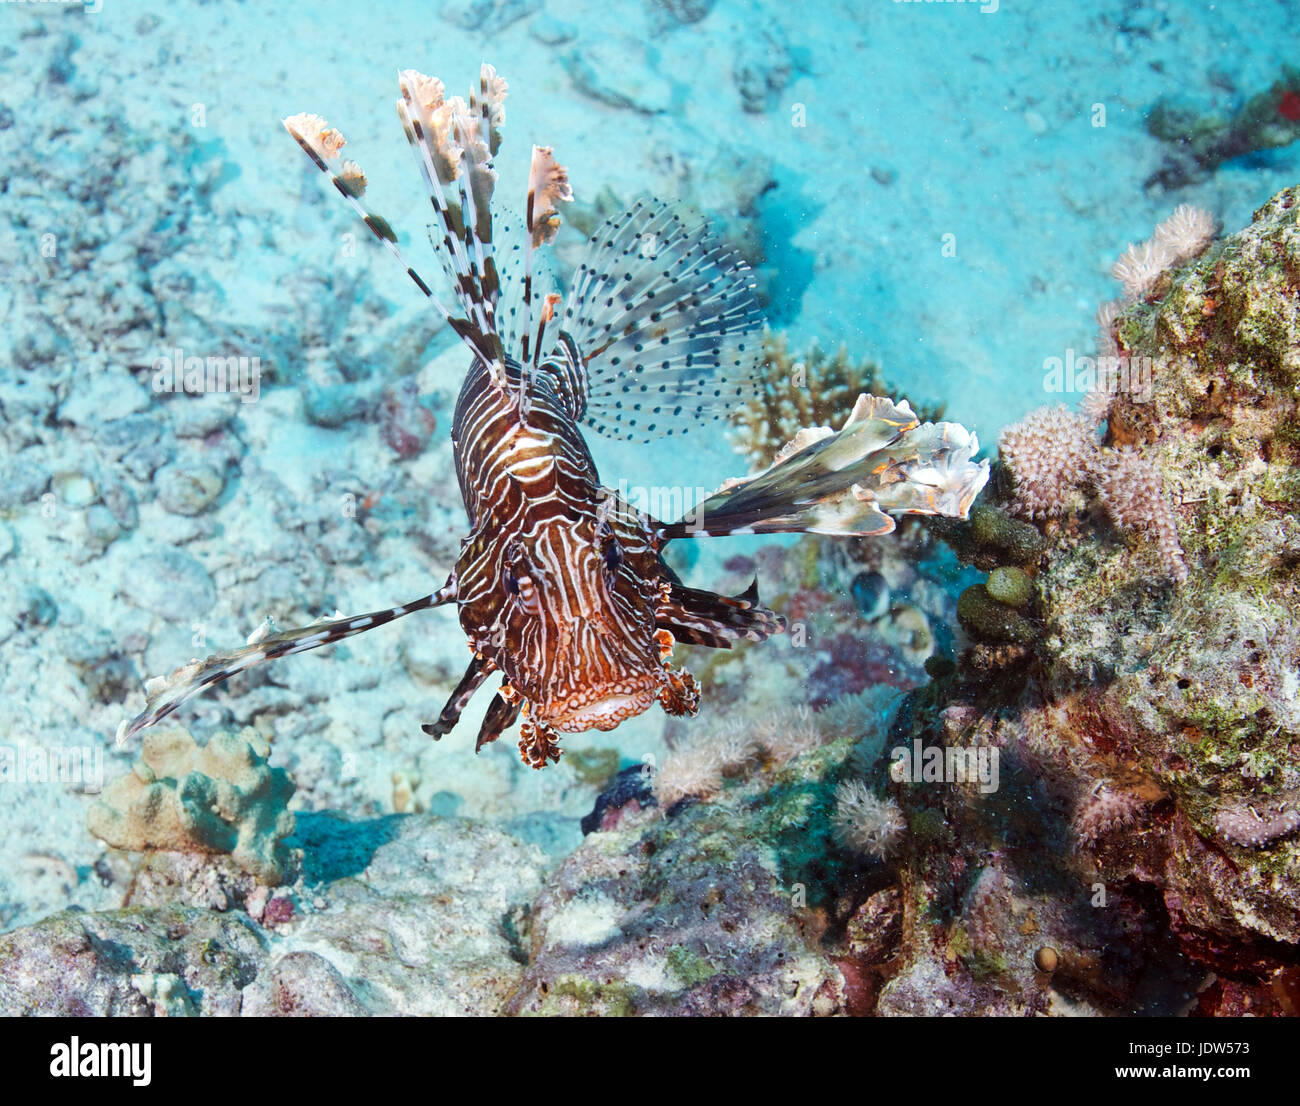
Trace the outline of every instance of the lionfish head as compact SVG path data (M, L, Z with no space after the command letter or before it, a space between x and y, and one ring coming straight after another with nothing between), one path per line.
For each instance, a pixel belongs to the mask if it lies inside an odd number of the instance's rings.
M597 514L577 521L560 517L509 543L503 554L500 587L499 654L493 657L521 698L528 701L531 718L563 733L613 729L621 722L648 709L659 696L666 680L656 636L655 613L661 590L657 560L644 533L622 520Z

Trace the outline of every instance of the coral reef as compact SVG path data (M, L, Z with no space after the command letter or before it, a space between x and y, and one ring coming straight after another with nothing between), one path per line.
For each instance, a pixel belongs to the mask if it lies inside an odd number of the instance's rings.
M136 852L157 850L227 855L266 885L282 882L289 857L283 840L293 831L294 817L286 806L295 789L284 769L268 766L269 746L251 727L238 734L215 734L202 746L183 730L177 728L146 734L140 757L130 773L110 783L87 814L89 832L116 848Z
M1294 430L1300 324L1293 291L1300 278L1300 192L1288 189L1259 210L1252 225L1214 245L1115 318L1121 349L1154 365L1149 390L1115 394L1087 484L1099 510L1049 518L1025 509L1022 486L1004 478L983 509L1038 515L1045 543L1038 557L1017 565L1033 586L1027 610L1038 632L1027 644L996 645L999 627L977 625L964 592L962 618L978 639L954 672L907 696L890 736L952 748L995 747L1001 756L1001 787L985 797L969 789L904 789L896 795L911 827L899 856L904 897L930 906L904 919L900 970L878 989L876 1012L1002 1009L1014 990L1027 1012L1079 1006L1109 1012L1295 1013L1287 996L1300 937L1300 869L1295 848L1300 739L1297 714L1300 535L1300 439ZM995 573L1012 558L979 539L997 528L975 516L950 532L957 550ZM1123 528L1143 527L1162 551L1166 574L1143 574L1105 523L1106 514ZM968 874L978 869L1001 890L976 896ZM1008 595L1000 581L976 594L985 607ZM935 942L947 942L949 961L936 964ZM926 820L944 828L927 847Z
M999 443L1000 461L1006 488L1005 507L1026 519L1039 520L1073 515L1095 500L1122 531L1147 536L1167 574L1181 584L1189 573L1164 479L1153 461L1119 435L1104 444L1097 430L1110 419L1117 392L1126 391L1130 401L1147 402L1152 368L1164 355L1137 355L1116 336L1126 308L1138 300L1157 302L1171 290L1175 270L1201 255L1214 239L1218 227L1211 214L1182 204L1141 247L1131 245L1115 264L1113 274L1124 286L1124 298L1103 304L1097 313L1099 336L1095 378L1077 414L1060 407L1038 409L1002 431Z
M200 802L224 791L214 765L185 808L181 776L125 777L98 798L130 856L84 832L96 774L33 783L6 777L0 904L0 934L0 1014L326 1016L531 1013L1300 1014L1300 657L1297 193L1264 208L1255 227L1213 244L1208 217L1182 207L1118 265L1123 295L1098 310L1098 354L1118 362L1074 415L1058 412L1003 448L998 482L964 524L902 522L893 541L670 545L679 574L741 592L754 580L793 628L763 656L743 644L695 664L708 693L701 717L571 750L545 787L521 777L514 760L421 740L462 669L460 633L438 614L373 642L242 676L185 715L195 759L251 726L293 777L296 831L241 850L239 830ZM0 109L5 270L0 276L0 697L14 705L5 754L94 753L110 780L135 758L104 739L139 703L139 677L242 637L272 614L283 626L418 593L456 556L461 512L442 439L463 363L437 318L371 270L364 243L317 234L319 190L302 186L251 105L282 94L261 25L195 11L96 15L30 4L2 63L15 93ZM1203 24L1151 6L1080 17L1054 87L1031 80L1025 134L969 135L1009 203L924 176L931 145L887 125L899 100L943 123L954 85L893 72L878 113L818 93L853 86L864 26L873 49L906 44L894 21L843 24L845 50L818 50L824 27L797 8L659 0L566 23L535 0L456 0L441 6L448 53L495 34L515 43L552 110L582 118L537 133L588 162L572 223L587 232L644 188L709 211L799 332L851 337L992 421L1020 397L1008 366L1055 342L1093 267L1052 279L1061 256L1091 257L1125 173L1147 174L1151 150L1114 125L1043 170L1078 108L1078 77L1125 55L1135 97L1207 50ZM1189 200L1233 212L1292 171L1294 151L1243 159L1295 139L1300 91L1288 69L1276 87L1216 120L1168 101L1151 114L1168 158L1147 183L1176 189L1243 158ZM873 366L771 337L764 386L736 428L736 441L761 465L803 425L837 424L859 390L891 392ZM947 752L998 751L1001 787L896 782L887 775L890 750L918 740ZM158 390L158 360L177 355L256 363L258 400ZM1216 38L1218 87L1271 62L1240 36L1274 42L1248 19ZM927 226L980 229L941 260L914 213L924 191ZM413 18L399 14L367 30L374 51L399 50ZM344 84L364 75L332 34L319 57ZM245 73L247 96L194 105L230 71ZM1138 363L1154 367L1146 396L1117 394L1116 380ZM919 35L925 51L963 40L946 20ZM1001 79L997 66L979 65L973 94ZM711 96L690 95L708 56ZM231 34L259 43L256 56L231 50ZM1015 308L991 327L992 303Z
M1152 463L1133 447L1122 447L1104 456L1106 460L1099 468L1096 484L1099 500L1111 518L1121 529L1132 532L1146 532L1154 542L1160 559L1171 577L1180 584L1187 579L1188 572L1183 551L1179 541L1174 513L1167 501L1161 476Z
M1229 116L1202 113L1184 101L1165 98L1157 102L1147 115L1147 130L1168 145L1162 164L1146 181L1146 187L1172 190L1206 179L1224 162L1258 151L1287 146L1300 137L1300 69L1284 64L1280 78L1266 91L1254 95Z
M758 767L724 782L710 799L628 815L612 830L592 833L550 878L532 913L529 964L508 1008L515 1013L588 1014L835 1014L844 1008L844 979L818 938L825 929L821 901L844 862L836 859L828 822L834 803L833 774L849 748L843 739L764 770Z
M860 394L895 395L894 391L883 381L878 366L869 361L853 362L843 346L832 356L815 345L802 354L791 354L784 334L767 333L764 343L764 356L758 371L756 394L734 413L731 437L737 451L748 458L755 469L769 465L773 456L803 429L840 423ZM921 406L916 410L922 422L938 419L938 412Z
M358 822L308 814L301 819L297 839L307 857L301 876L258 908L219 910L173 901L98 912L65 912L0 937L0 1014L101 1016L168 1013L224 1016L487 1015L499 1013L523 974L520 939L546 863L538 850L491 828L456 819L413 816Z

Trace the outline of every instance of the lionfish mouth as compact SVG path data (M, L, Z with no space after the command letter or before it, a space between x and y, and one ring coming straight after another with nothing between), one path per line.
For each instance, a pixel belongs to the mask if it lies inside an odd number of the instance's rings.
M663 680L648 676L581 692L560 703L550 704L545 711L537 712L535 717L561 733L578 733L592 729L611 730L627 719L644 712L656 701Z

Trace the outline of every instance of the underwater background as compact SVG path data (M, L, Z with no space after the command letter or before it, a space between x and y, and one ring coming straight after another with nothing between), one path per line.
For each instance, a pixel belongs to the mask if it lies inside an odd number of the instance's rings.
M0 876L0 1012L109 1013L1294 1014L1300 1001L1300 633L1295 628L1300 540L1300 203L1300 22L1289 0L985 3L495 0L284 3L0 3ZM144 706L144 681L245 640L269 616L282 628L413 600L443 582L466 528L448 434L467 353L297 150L279 120L309 110L341 128L417 269L427 262L427 204L393 109L397 70L415 66L464 94L486 60L510 83L496 196L522 207L531 144L553 146L575 189L551 258L563 286L593 229L643 195L692 205L752 265L770 329L760 385L727 429L633 446L587 435L605 484L684 504L765 464L801 426L840 425L861 391L889 395L972 429L999 465L968 524L908 520L882 538L712 538L669 546L668 561L689 585L737 595L751 583L797 632L725 652L678 646L703 688L698 718L643 714L610 731L567 736L561 763L538 773L521 763L510 737L473 754L484 694L441 742L425 737L466 664L465 638L450 607L237 678L122 748L113 735ZM191 358L240 358L243 394L159 389L159 370ZM984 777L899 780L891 750L965 749ZM1102 354L1151 372L1100 403L1072 369Z

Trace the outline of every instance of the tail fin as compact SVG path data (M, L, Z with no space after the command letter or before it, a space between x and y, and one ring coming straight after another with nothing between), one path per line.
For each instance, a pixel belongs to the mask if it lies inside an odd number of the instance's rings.
M661 529L664 541L687 536L799 532L852 536L887 534L896 527L893 515L920 514L965 518L972 503L989 478L989 460L972 461L979 448L976 436L955 423L921 423L907 403L862 394L839 432L824 427L803 430L779 452L771 467L754 477L729 481L716 493L700 503L690 515Z
M169 676L150 681L146 686L147 708L129 723L124 719L117 732L117 744L122 745L137 733L170 715L185 701L243 671L276 658L325 646L388 623L413 612L438 606L455 598L455 585L451 581L436 592L408 604L351 618L323 621L301 628L260 636L255 633L246 646L230 652L213 654L201 662L196 660L173 671Z

